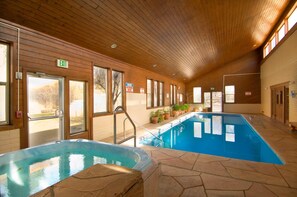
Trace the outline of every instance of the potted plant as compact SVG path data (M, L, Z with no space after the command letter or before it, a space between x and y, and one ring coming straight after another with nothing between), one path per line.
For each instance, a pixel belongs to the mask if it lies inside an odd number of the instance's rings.
M166 108L168 109L164 109L164 119L167 120L170 118L170 109Z
M156 115L158 116L158 122L162 122L164 119L165 114L164 116L164 111L160 109L156 111Z
M177 104L176 104L172 106L172 113L173 117L177 117L179 114L180 106Z
M156 112L152 111L150 115L151 123L156 124L158 123L158 120L159 118Z
M199 110L199 109L196 105L193 110L194 112L198 112Z

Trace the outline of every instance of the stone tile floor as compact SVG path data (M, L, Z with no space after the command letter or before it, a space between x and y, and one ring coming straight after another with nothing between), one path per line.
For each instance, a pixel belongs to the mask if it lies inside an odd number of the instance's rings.
M199 196L206 196L210 197L215 196L270 196L297 196L297 132L290 132L288 128L262 115L244 115L251 124L258 132L271 146L285 162L285 165L279 165L233 159L209 155L146 146L141 147L155 160L161 164L161 171L159 185L159 197L171 197L180 196L184 197Z

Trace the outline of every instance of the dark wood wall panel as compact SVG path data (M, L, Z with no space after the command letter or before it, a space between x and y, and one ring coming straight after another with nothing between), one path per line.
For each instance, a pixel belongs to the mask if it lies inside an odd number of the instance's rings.
M246 75L225 76L225 85L234 85L235 87L235 103L240 104L253 104L253 103L257 104L261 103L261 83L260 74L248 74ZM251 95L248 94L251 93Z
M225 85L235 85L236 91L236 103L240 104L257 103L261 103L261 94L260 90L261 84L260 79L260 75L233 76L227 76L232 75L250 73L260 73L260 68L259 63L261 59L257 51L254 51L234 61L221 66L220 68L206 74L191 82L186 85L186 92L187 102L192 103L193 101L193 87L202 87L202 96L204 92L210 92L212 88L216 89L213 91L223 91L223 77L225 74ZM252 92L252 96L246 96L244 95L246 91ZM203 97L202 100L203 103Z

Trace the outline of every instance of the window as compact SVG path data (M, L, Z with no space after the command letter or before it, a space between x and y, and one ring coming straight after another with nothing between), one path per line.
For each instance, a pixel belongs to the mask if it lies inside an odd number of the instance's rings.
M77 81L70 81L69 83L70 97L70 102L69 100L70 106L70 132L71 134L81 132L86 130L86 98L85 94L86 90L85 86L85 82Z
M159 85L159 106L163 106L164 105L163 102L164 104L163 100L163 96L164 92L163 94L164 90L163 92L164 85L163 82L160 82Z
M176 85L174 85L173 88L173 104L176 104L177 91L176 90Z
M296 7L290 16L289 15L288 22L288 30L289 30L294 26L297 21L297 9Z
M158 105L158 81L154 81L154 107L157 107Z
M94 98L93 104L94 102L94 107L93 112L96 113L107 112L108 110L108 95L107 97L108 91L108 77L107 79L108 73L108 69L95 66L94 66L93 70L94 84L94 93L93 100Z
M152 107L152 80L148 79L147 80L147 106L148 108Z
M204 105L206 108L210 108L211 106L211 93L209 92L204 92Z
M233 85L228 85L230 86L225 86L225 102L228 103L234 103L235 101L235 86Z
M278 33L278 41L282 40L282 39L285 35L285 25L283 24L279 30Z
M193 102L196 103L201 103L201 87L194 87L193 90Z
M176 85L170 84L170 105L172 105L176 104L177 92Z
M273 36L269 40L263 48L263 57L265 58L277 44L281 41L291 28L293 28L297 21L297 13L296 4L295 4L289 13L292 13L289 15L287 15L287 19L286 17L282 22L282 23L276 32L273 32Z
M123 92L122 94L123 88L123 73L121 72L116 71L112 71L112 96L113 110L117 108L115 107L122 106L123 106Z
M174 85L170 84L170 105L173 105L173 86Z
M182 103L183 101L183 94L179 94L179 102Z
M271 50L275 47L276 43L276 37L274 36L271 41Z
M147 108L154 107L158 107L163 106L163 101L164 95L163 97L164 91L164 83L156 80L147 79Z
M9 77L9 47L7 44L1 43L0 44L0 71L1 69L0 76L0 96L1 94L0 101L0 125L9 123Z

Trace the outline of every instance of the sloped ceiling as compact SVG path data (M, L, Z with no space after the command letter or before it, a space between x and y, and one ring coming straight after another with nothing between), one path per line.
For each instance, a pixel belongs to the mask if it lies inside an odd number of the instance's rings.
M57 0L0 0L0 17L5 19L39 31L126 62L187 82L226 63L238 58L252 51L261 46L271 30L290 1L286 0L124 0L73 0L69 1ZM117 48L111 49L113 43L117 44Z

